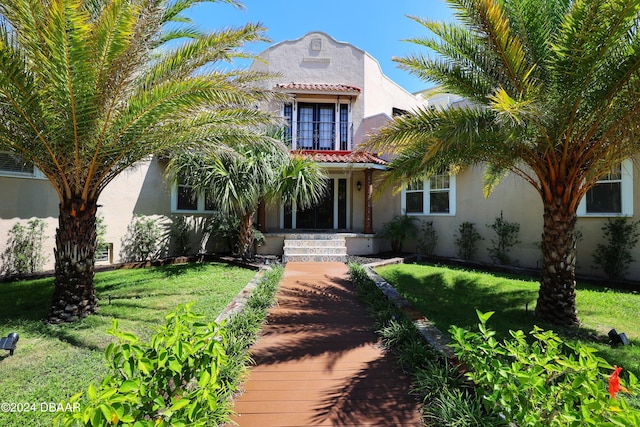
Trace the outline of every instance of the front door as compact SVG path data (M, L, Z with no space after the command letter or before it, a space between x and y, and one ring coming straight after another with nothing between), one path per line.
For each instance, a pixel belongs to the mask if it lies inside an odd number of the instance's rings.
M319 204L307 209L297 211L296 229L317 229L322 230L334 228L334 180L330 179L328 183L328 187L325 193L325 197Z
M332 178L327 181L327 188L323 200L318 204L308 209L303 210L299 210L292 209L291 205L284 207L284 229L314 230L347 229L347 180L343 178L336 179Z

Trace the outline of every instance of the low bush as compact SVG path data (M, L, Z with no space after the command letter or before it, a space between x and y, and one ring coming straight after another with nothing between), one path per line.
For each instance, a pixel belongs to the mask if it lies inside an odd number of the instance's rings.
M462 259L467 260L472 259L477 248L477 242L483 239L475 227L475 224L471 222L462 222L459 226L455 241L455 244L458 249L458 254Z
M519 243L518 236L520 229L520 224L518 223L506 221L503 216L503 212L500 212L500 217L496 217L494 223L486 225L495 233L495 239L491 239L492 246L488 249L490 258L496 263L501 264L511 264L512 261L509 255L509 252L512 247Z
M45 223L44 220L36 218L28 221L26 225L17 222L9 231L9 237L7 241L7 246L1 257L2 263L1 272L7 275L16 274L34 273L41 270L47 259L42 250L44 238Z
M602 228L607 244L598 244L593 255L594 263L601 268L610 279L620 279L624 277L630 264L634 261L633 255L633 250L637 244L640 238L640 233L639 229L640 221L635 222L631 221L624 217L620 217L613 220L609 219Z
M207 426L215 419L221 419L228 410L218 397L220 385L219 374L222 366L228 362L225 349L226 331L221 325L203 322L203 317L192 312L189 305L182 305L166 316L166 324L147 342L141 342L136 335L119 329L117 320L108 332L118 340L107 347L105 356L113 373L106 376L98 387L90 385L86 392L73 395L68 403L75 405L86 397L83 411L71 412L64 419L64 426L73 426L78 424L94 426L133 425L137 427L168 426Z
M122 247L120 256L126 262L154 260L160 258L164 250L164 241L163 237L164 233L162 226L157 219L150 217L136 215L128 226L126 235L122 239Z
M420 234L417 241L417 247L418 253L423 255L430 256L434 255L436 246L437 245L438 237L432 221L421 220Z
M479 332L473 332L454 326L450 329L454 342L452 346L460 360L468 366L467 378L477 385L479 397L487 414L496 414L512 425L521 427L528 426L625 426L640 425L640 410L631 407L619 391L632 394L637 385L636 377L629 372L627 382L618 378L619 370L595 354L595 350L581 343L571 344L565 343L553 332L534 327L529 338L521 331L511 332L512 339L507 339L501 342L494 338L495 332L489 329L486 324L493 312L479 313ZM610 373L608 388L606 372Z
M277 286L282 276L282 269L278 268L267 272L248 300L244 309L224 323L205 322L202 316L191 311L191 304L181 305L166 317L166 324L147 342L142 342L135 334L119 330L117 320L109 331L118 340L107 347L105 355L112 371L98 386L90 385L86 391L76 394L62 405L73 407L83 407L81 411L62 413L55 421L66 426L87 426L98 427L114 425L142 427L216 426L230 421L231 402L250 360L248 349L255 340L274 298Z

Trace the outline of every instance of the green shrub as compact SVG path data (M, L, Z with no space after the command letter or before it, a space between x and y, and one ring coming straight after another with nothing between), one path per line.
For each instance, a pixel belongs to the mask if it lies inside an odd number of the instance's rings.
M511 264L511 259L508 254L510 248L521 242L517 239L520 229L520 224L506 221L503 217L503 213L501 210L500 217L495 218L494 224L489 224L486 226L493 230L496 236L496 239L491 239L492 247L489 248L489 254L491 258L495 263L504 264Z
M632 251L637 244L640 237L640 232L638 228L640 221L636 222L630 222L626 217L620 217L613 220L608 219L607 223L602 228L607 244L598 244L593 255L594 263L602 268L606 275L611 279L619 279L624 277L630 263L634 261Z
M516 426L558 426L625 426L640 425L640 411L630 407L620 392L615 399L608 394L606 375L615 369L603 359L595 355L595 350L581 343L573 344L563 343L559 337L551 331L544 331L536 326L530 334L531 344L523 331L511 332L512 338L499 343L494 337L495 332L487 328L486 323L492 313L479 313L479 332L471 332L455 326L450 329L455 343L451 344L460 360L470 368L467 377L477 385L480 398L488 414L497 414ZM628 386L632 393L638 382L632 373L628 373Z
M202 317L192 312L190 304L180 306L166 317L166 324L151 338L149 343L143 342L134 334L120 330L116 319L108 333L116 337L117 341L108 345L105 355L113 373L105 377L99 386L90 385L86 392L74 395L68 404L75 405L86 396L82 411L63 413L61 420L65 426L85 425L94 427L116 425L143 427L188 426L207 426L228 420L228 403L217 398L220 392L219 373L228 360L225 351L226 331L219 324L203 322Z
M136 215L128 226L126 235L122 240L122 248L120 256L125 262L154 260L159 258L162 254L164 243L162 227L157 219Z
M428 256L432 256L434 254L438 239L435 229L433 225L433 221L426 221L421 221L420 234L418 238L418 243L417 247L418 253Z
M382 225L382 227L378 234L378 236L388 239L390 241L392 252L401 253L404 240L410 235L417 232L417 227L415 223L415 218L405 214L403 215L396 215L389 221Z
M426 407L424 411L424 418L429 425L441 427L492 427L507 426L506 422L500 420L498 416L491 414L487 414L484 410L481 401L476 398L471 391L467 389L451 388L443 388Z
M458 255L465 260L469 260L474 256L477 246L478 241L483 239L476 229L474 223L470 222L462 222L459 226L457 235L455 241L455 243L458 249Z
M173 220L169 232L171 238L173 249L173 256L183 256L191 253L191 234L192 230L186 217L182 215L173 216Z
M2 263L2 272L7 275L16 274L34 273L41 270L47 259L42 250L44 238L44 230L46 225L44 220L36 218L28 221L26 226L20 223L16 223L10 230L6 248L1 257Z

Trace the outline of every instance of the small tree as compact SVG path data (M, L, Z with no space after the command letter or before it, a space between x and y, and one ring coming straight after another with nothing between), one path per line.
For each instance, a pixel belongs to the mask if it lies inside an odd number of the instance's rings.
M465 260L470 260L473 256L477 248L477 242L483 239L475 227L475 224L471 222L464 222L459 225L455 243L458 248L458 255Z
M419 253L427 256L431 256L434 254L436 245L437 245L438 237L432 221L427 221L423 220L421 223L421 233L418 239L418 244L417 248Z
M46 225L44 220L36 218L28 221L26 226L20 223L16 223L9 232L9 238L7 242L7 247L1 257L2 261L2 272L6 275L32 273L41 270L47 259L42 250L44 238L44 230Z
M171 241L173 245L173 252L175 256L180 256L189 254L191 250L191 238L190 240L191 228L188 220L185 216L179 215L181 216L175 216L171 225L169 233Z
M634 222L630 222L626 217L620 217L613 220L609 219L606 224L602 227L607 244L598 244L593 255L594 263L601 268L610 279L616 279L623 278L627 270L630 263L634 261L632 254L632 250L637 244L640 238L640 232L638 228L640 221Z
M501 216L496 218L493 224L488 224L486 225L496 233L496 239L491 239L492 246L489 250L489 254L494 263L507 264L511 263L511 259L508 254L510 248L521 242L517 239L520 229L520 224L506 221L503 217L503 213L501 210L500 215Z

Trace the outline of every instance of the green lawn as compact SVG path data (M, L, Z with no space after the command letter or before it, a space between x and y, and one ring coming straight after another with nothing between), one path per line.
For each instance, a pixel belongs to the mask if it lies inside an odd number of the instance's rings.
M105 332L112 324L113 319L117 318L122 329L132 331L144 339L153 334L156 326L164 321L164 315L182 303L196 301L193 310L213 320L251 279L256 272L250 270L219 263L176 265L154 268L110 271L96 274L95 282L100 305L99 313L74 324L61 326L48 326L42 321L47 317L54 279L44 279L0 284L3 304L0 304L0 335L5 336L11 331L19 332L20 338L14 357L0 351L0 403L35 404L33 413L12 413L0 412L0 425L4 427L13 426L51 426L54 414L41 411L41 403L58 402L86 388L90 382L98 382L106 372L103 351L111 339Z
M565 330L536 320L532 314L536 302L539 285L536 279L507 275L492 274L455 268L417 264L399 264L378 268L377 272L383 277L443 332L447 332L452 324L474 330L478 321L475 310L497 312L487 324L502 337L507 337L509 330L522 330L528 333L535 324L545 329L552 329L569 340L579 339L592 341L592 346L598 349L602 357L640 376L640 296L638 292L620 291L579 283L577 294L578 313L583 326L578 330ZM607 333L612 327L630 337L631 345L612 348L607 344Z

